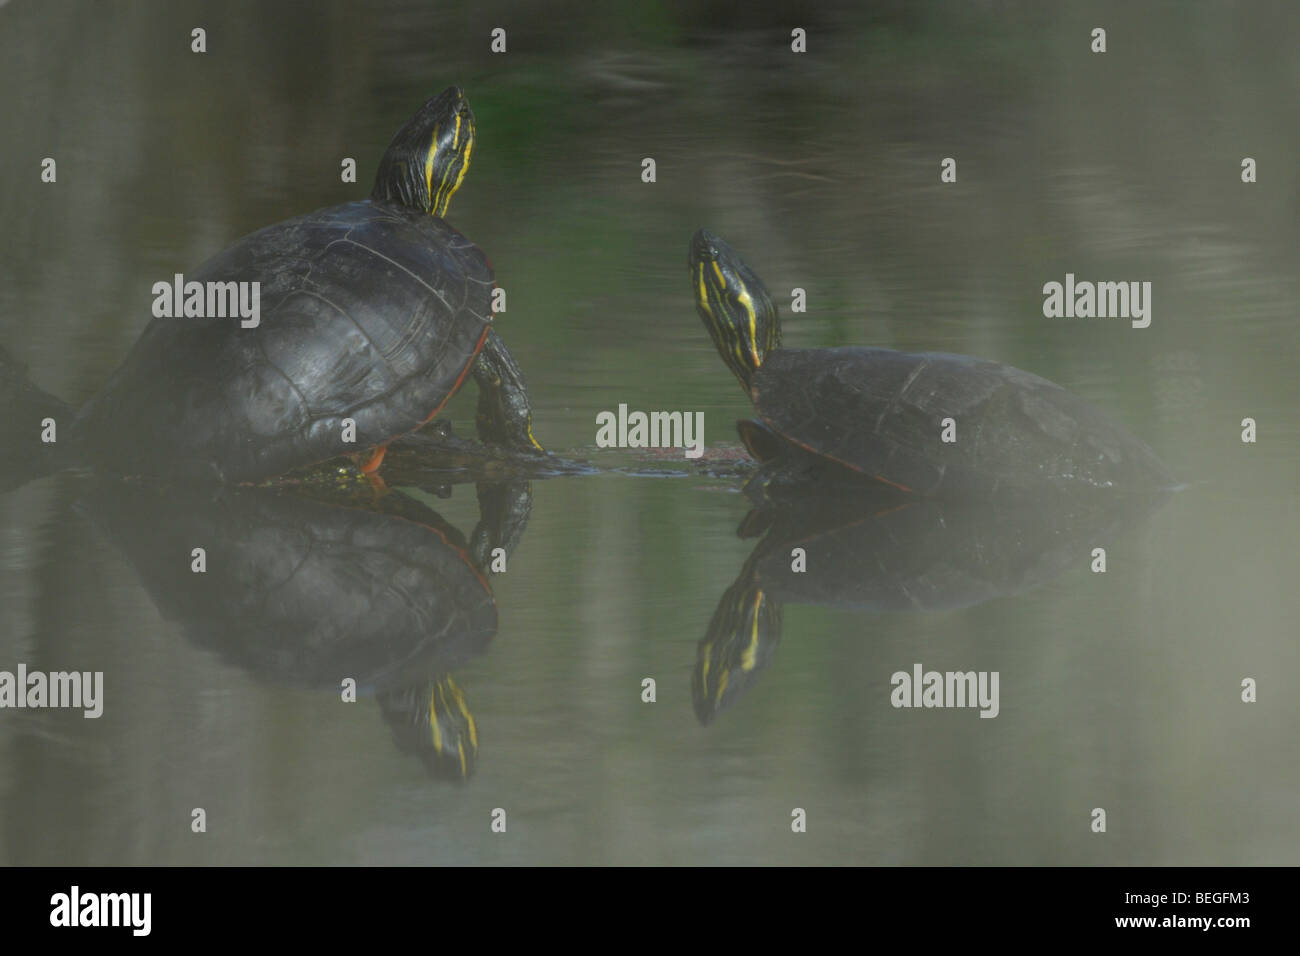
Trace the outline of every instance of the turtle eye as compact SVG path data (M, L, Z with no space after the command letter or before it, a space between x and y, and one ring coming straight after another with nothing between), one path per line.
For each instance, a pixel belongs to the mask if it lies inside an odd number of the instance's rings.
M710 245L708 248L708 254L711 259L716 260L719 258L720 253L716 246Z

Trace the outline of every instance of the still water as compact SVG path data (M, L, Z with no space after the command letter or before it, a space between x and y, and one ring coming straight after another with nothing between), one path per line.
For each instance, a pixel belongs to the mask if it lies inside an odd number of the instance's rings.
M735 22L724 5L498 6L491 19L430 4L41 4L0 5L0 263L0 338L43 388L80 403L105 381L148 320L152 287L269 222L363 196L388 137L422 100L452 82L464 85L477 116L479 145L449 219L490 254L509 306L496 323L528 376L538 438L585 468L532 481L528 526L487 592L461 555L480 513L472 484L402 481L417 522L268 495L107 487L78 472L47 476L0 496L0 669L103 671L105 713L0 709L0 862L8 864L454 863L1293 864L1300 859L1297 652L1300 432L1297 428L1297 11L1293 4L1127 6L1051 16L1037 6L883 4L870 14L756 6ZM750 409L695 315L684 262L689 235L703 225L732 240L774 292L790 346L868 345L982 355L1041 374L1091 401L1150 445L1187 487L1149 512L1087 516L925 508L853 516L845 531L794 518L755 537L733 423ZM753 646L748 677L721 694L700 672L715 611L757 574L781 608L780 641ZM706 463L595 448L596 415L619 406L704 412ZM1151 282L1151 323L1043 317L1043 286L1069 274L1083 280ZM999 710L894 708L892 674L924 669L999 673ZM200 534L246 562L202 596L156 555ZM428 693L441 705L440 732L474 737L472 760L430 768L407 744ZM797 584L779 576L794 541L827 566ZM303 563L319 542L343 536L355 561ZM267 581L292 560L312 587L271 589ZM449 409L459 432L473 430L472 386ZM333 673L356 672L359 700L342 704ZM809 32L809 53L790 53L791 17ZM489 53L489 29L507 27L508 53ZM1109 52L1089 52L1095 24L1107 25ZM357 158L358 184L339 183L342 158ZM193 26L207 28L208 53L189 52ZM57 158L58 184L40 183L42 158ZM808 312L789 313L793 288L806 290ZM380 615L395 592L411 617ZM1242 183L1242 158L1257 160L1258 182ZM956 159L956 183L939 181L943 158ZM1258 702L1241 702L1244 679L1258 681ZM793 809L806 811L807 832L791 833Z

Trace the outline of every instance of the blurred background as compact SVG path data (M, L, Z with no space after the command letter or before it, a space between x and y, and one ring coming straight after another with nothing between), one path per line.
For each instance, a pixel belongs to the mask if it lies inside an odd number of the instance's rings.
M365 196L388 138L425 98L454 82L466 87L479 127L472 168L448 218L489 253L509 302L497 325L528 376L538 437L552 450L590 460L602 473L536 482L531 522L506 574L493 579L500 624L489 650L455 672L478 726L478 766L463 784L438 781L396 747L373 702L285 687L201 649L161 614L124 556L75 508L85 476L55 475L0 497L0 668L104 670L106 713L0 710L0 862L8 864L392 863L1277 864L1297 862L1298 564L1297 298L1300 8L1289 2L1040 5L991 2L761 3L95 3L16 0L0 7L0 338L44 388L79 403L104 383L149 319L152 283L189 270L243 234L286 217ZM1148 520L1106 539L1109 572L1090 574L1086 555L1041 587L957 610L902 614L790 603L781 647L758 683L707 728L691 709L691 667L715 605L754 547L735 533L748 508L736 482L675 465L678 477L639 475L629 454L594 449L596 413L618 407L704 411L708 446L735 445L734 420L750 410L694 313L685 267L687 239L701 225L731 240L774 292L789 346L865 345L970 353L1020 366L1075 391L1149 443L1189 487ZM1000 670L1001 715L892 709L889 676L918 662L940 670ZM1152 282L1153 321L1044 319L1042 285L1077 278ZM431 505L467 531L477 512L469 487ZM471 388L449 410L460 431L471 431ZM807 289L808 313L788 314L791 288ZM1259 703L1240 703L1242 678L1260 680ZM509 812L507 836L488 832L494 807ZM1091 808L1107 808L1108 834L1090 833ZM42 158L58 160L58 185L39 182ZM791 808L808 810L808 833L790 834ZM506 28L508 53L489 53L492 28ZM343 157L358 161L357 184L338 181ZM190 833L190 809L202 806L210 832ZM791 28L807 29L807 54L790 52ZM190 53L192 28L207 29L207 54ZM658 703L640 702L642 678L658 680ZM1239 439L1245 416L1260 423L1256 445ZM939 182L943 158L957 159L957 183ZM1258 161L1258 183L1240 182L1245 156ZM1089 51L1096 26L1107 29L1107 53ZM641 182L642 158L656 159L657 183Z

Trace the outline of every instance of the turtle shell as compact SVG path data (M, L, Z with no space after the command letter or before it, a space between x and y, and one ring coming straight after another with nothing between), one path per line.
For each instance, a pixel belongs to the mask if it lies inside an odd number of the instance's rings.
M367 200L336 206L279 223L246 236L185 276L186 282L260 282L260 325L244 329L239 318L154 318L102 392L81 409L74 428L94 464L121 472L210 477L225 481L253 481L386 442L430 420L462 383L490 328L493 272L483 252L442 219L398 205ZM355 421L355 443L344 442L343 420Z
M986 494L1009 486L1031 488L1075 483L1092 488L1140 490L1173 485L1170 475L1151 450L1088 403L1051 382L1011 366L967 356L941 353L907 353L875 348L849 347L812 350L779 350L770 354L753 379L753 399L761 422L786 444L784 451L809 453L903 490L926 494ZM955 421L955 442L943 441L943 419ZM776 457L770 449L758 457Z

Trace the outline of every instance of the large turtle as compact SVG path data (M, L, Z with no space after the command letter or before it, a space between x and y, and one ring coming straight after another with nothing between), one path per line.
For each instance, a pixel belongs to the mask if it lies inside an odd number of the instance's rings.
M260 283L260 321L254 326L238 317L155 317L102 391L77 412L69 429L59 433L59 463L87 463L117 473L216 478L228 482L253 482L344 454L357 455L367 471L378 467L388 442L434 418L472 371L479 385L478 429L483 440L540 452L531 432L531 413L519 368L492 328L493 271L484 253L442 218L469 165L475 138L474 118L462 89L451 87L431 99L398 131L384 155L370 197L274 224L243 238L185 276L186 283ZM44 396L55 414L57 400L30 389L19 393L27 409Z
M1141 492L1174 485L1167 470L1146 445L1105 418L1096 408L1051 382L1011 366L968 356L939 353L906 353L878 348L782 349L778 311L762 282L725 241L702 229L691 239L689 259L692 287L698 311L720 354L754 403L757 419L737 423L741 437L751 454L765 466L761 477L800 480L811 474L858 475L903 491L931 495L982 495L1015 487L1029 491L1083 488Z

